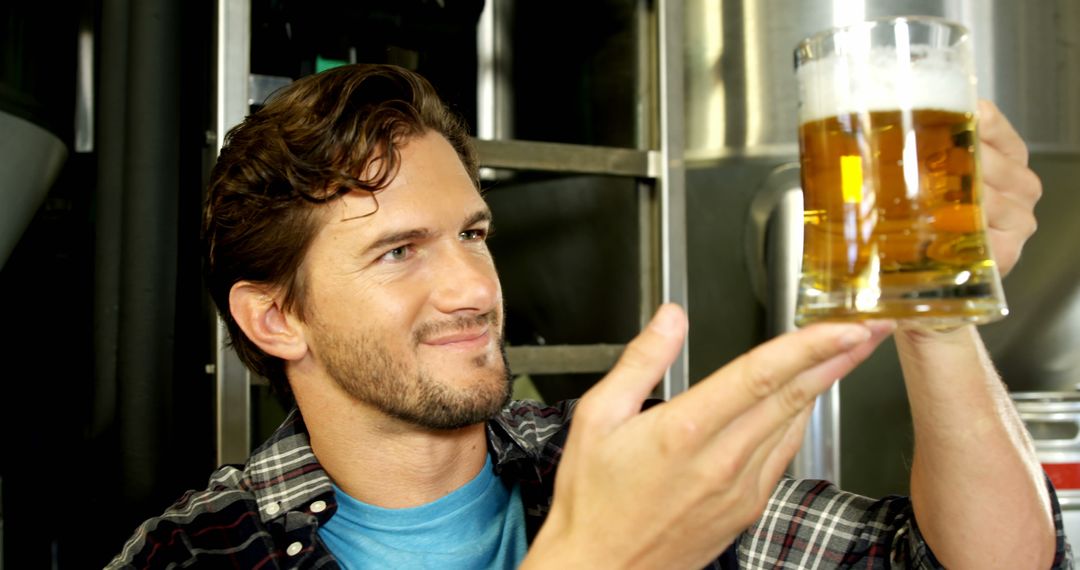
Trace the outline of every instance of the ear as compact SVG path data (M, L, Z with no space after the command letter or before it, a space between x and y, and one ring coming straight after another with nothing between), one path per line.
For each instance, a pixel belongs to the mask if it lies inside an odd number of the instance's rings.
M308 351L302 325L295 316L281 309L280 293L263 285L245 281L235 283L230 291L229 301L231 314L245 335L266 353L288 361L300 360Z

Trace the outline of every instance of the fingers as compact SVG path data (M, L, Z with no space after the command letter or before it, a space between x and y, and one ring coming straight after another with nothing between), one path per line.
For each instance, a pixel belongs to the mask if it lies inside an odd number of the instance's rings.
M776 484L802 445L806 428L814 407L812 403L802 410L793 418L773 431L753 452L746 462L726 454L724 449L709 449L710 453L720 452L719 456L710 457L716 462L712 466L706 465L705 470L719 477L731 476L736 478L734 485L742 496L739 501L750 505L749 517L742 522L745 527L760 517L761 512L775 488Z
M978 129L980 141L984 146L994 147L1008 157L1024 165L1028 164L1028 148L1013 126L997 107L994 103L987 100L980 100L978 104Z
M671 411L685 418L700 420L703 434L715 433L760 401L770 398L780 398L789 409L790 415L794 415L835 380L853 368L856 362L842 358L813 374L803 373L850 351L870 340L873 333L866 325L852 323L821 323L772 339L740 357L695 385L688 391L667 404Z
M1042 195L1042 184L1040 179L1033 171L1009 157L1002 151L994 147L983 146L980 150L981 154L982 180L987 189L985 199L988 202L1000 196L1006 197L1020 207L1031 211ZM993 220L991 212L987 211L988 219Z
M802 445L806 429L815 406L811 405L806 408L786 426L780 438L763 459L758 474L758 489L759 495L769 496L775 488L777 482L798 452Z
M740 479L739 487L752 494L751 501L763 507L780 477L802 445L804 433L815 404L816 393L808 402L792 412L783 398L773 397L762 400L723 429L707 446L702 455L706 471ZM794 382L799 382L809 376L829 377L834 379L822 384L826 387L867 357L877 346L895 330L897 324L892 321L873 321L865 323L871 335L868 340L805 371Z
M803 371L773 394L757 403L737 417L724 427L712 445L716 449L712 452L721 462L734 461L738 463L747 461L762 446L769 447L767 442L776 432L785 430L794 418L813 405L817 397L872 353L875 348L896 328L892 321L879 321L866 326L871 338L850 350L842 352ZM720 458L721 453L728 457Z
M719 448L707 449L708 454L703 454L704 470L723 480L733 481L730 488L735 489L735 504L743 508L725 508L724 512L743 511L747 517L739 522L742 528L750 526L759 518L779 478L800 447L813 406L811 404L788 422L775 430L756 448L748 459L734 457Z
M827 378L831 377L839 379L846 375L856 366L870 356L877 347L897 329L897 322L888 320L873 320L862 323L872 332L868 341L857 346L845 353L841 354L818 365L804 373L811 376Z
M1036 231L1037 225L1034 209L1042 194L1042 185L1038 176L1023 164L1011 158L997 148L983 144L980 150L984 191L983 202L991 243L991 250L1002 276L1007 275L1017 262L1024 244Z
M687 329L687 319L684 311L676 304L665 304L659 308L650 323L629 343L612 370L581 398L575 417L576 422L580 419L590 423L590 429L607 430L640 412L642 404L662 378L681 350Z

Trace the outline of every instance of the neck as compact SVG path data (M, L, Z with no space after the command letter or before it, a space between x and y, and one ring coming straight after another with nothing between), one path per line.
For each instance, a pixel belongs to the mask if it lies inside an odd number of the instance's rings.
M481 423L455 430L429 430L390 417L335 390L318 390L313 394L297 395L297 401L311 437L311 444L316 457L338 487L354 498L369 504L385 508L406 508L430 503L461 487L473 479L483 467L487 453L485 425Z

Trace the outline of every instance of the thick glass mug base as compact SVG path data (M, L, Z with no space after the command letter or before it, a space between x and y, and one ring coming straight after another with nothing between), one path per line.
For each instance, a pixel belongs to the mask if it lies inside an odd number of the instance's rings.
M909 285L893 287L843 288L826 292L804 277L800 287L795 317L795 325L802 326L819 321L854 321L884 319L917 321L919 326L935 329L947 329L966 324L984 324L998 320L1009 314L998 276L994 275L988 281L953 285L925 286L913 289Z

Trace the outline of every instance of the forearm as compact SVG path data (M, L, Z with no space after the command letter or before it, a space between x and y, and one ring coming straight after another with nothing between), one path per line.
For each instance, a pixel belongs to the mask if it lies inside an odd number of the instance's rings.
M915 430L915 451L911 481L912 502L921 532L941 562L948 568L1049 568L1054 553L1055 537L1045 479L1024 429L974 327L968 326L946 333L922 332L902 327L895 335L910 400Z

